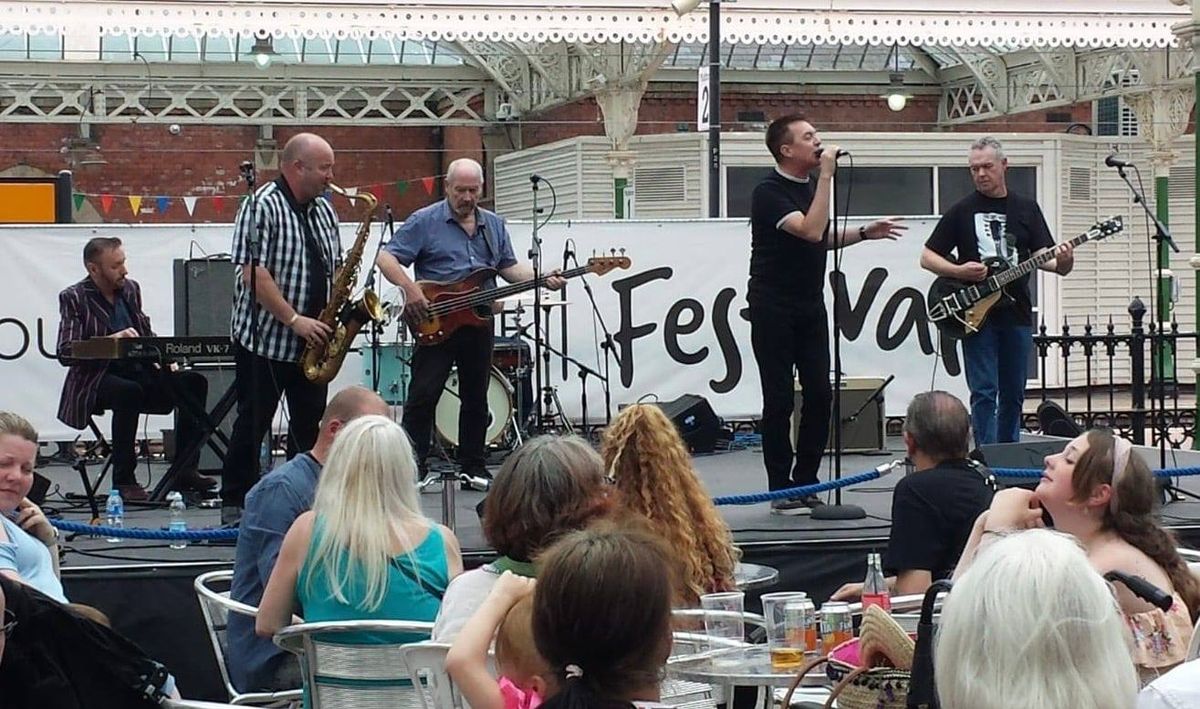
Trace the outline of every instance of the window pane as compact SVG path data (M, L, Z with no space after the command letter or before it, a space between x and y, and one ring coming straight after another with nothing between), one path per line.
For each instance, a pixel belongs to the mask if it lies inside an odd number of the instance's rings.
M769 166L729 166L725 168L726 190L726 217L743 217L748 218L750 214L752 192L757 184L775 169Z
M835 179L836 205L839 216L847 210L851 216L926 216L933 213L932 167L869 167L851 168L847 167L839 169Z

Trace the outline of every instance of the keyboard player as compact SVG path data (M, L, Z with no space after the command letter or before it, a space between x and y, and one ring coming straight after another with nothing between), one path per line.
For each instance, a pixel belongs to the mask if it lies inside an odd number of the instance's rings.
M148 317L143 311L139 283L127 277L126 258L120 238L98 237L89 240L82 251L87 277L59 292L60 322L57 347L60 362L69 368L60 399L58 419L79 431L86 427L90 416L105 410L111 412L111 434L113 482L127 501L147 500L147 493L136 477L136 439L138 419L142 413L169 414L179 406L175 396L187 396L203 410L207 395L207 380L199 373L159 367L157 363L134 360L77 360L70 358L70 343L95 337L128 338L155 336ZM184 474L176 478L175 489L203 492L216 488L216 481L196 473L199 451L193 460L184 462ZM201 425L180 406L176 450L184 450L201 432Z

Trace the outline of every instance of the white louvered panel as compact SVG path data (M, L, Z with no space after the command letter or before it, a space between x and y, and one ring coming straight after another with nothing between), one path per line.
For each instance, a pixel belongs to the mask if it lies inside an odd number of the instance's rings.
M1092 180L1093 172L1091 167L1075 165L1066 169L1066 188L1064 192L1068 201L1083 204L1091 204L1093 200L1093 189Z
M602 140L586 143L580 153L581 193L581 217L591 219L611 219L615 216L613 170L606 158L609 149L608 140Z
M557 199L556 206L550 188L543 184L538 191L538 206L542 211L543 219L555 205L554 219L579 218L581 210L579 196L579 154L584 147L582 143L573 139L501 156L495 160L495 197L496 211L506 218L516 220L530 220L533 216L533 191L529 176L536 174L552 183Z

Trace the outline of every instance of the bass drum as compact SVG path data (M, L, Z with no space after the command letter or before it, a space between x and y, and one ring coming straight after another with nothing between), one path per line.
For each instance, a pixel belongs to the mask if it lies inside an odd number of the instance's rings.
M493 366L490 374L487 391L488 425L485 436L485 445L492 446L503 442L512 422L513 412L512 397L513 389L503 374ZM445 385L445 389L436 406L434 423L436 433L444 444L456 447L459 443L459 415L461 404L458 394L459 382L457 368L453 368Z

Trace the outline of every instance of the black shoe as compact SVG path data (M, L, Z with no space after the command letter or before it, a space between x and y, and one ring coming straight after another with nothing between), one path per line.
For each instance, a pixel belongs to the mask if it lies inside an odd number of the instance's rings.
M813 494L801 498L802 504L807 507L810 511L825 506L826 503L820 499L817 495Z
M785 515L792 516L812 513L811 510L801 498L781 498L770 501L770 513L776 515Z

